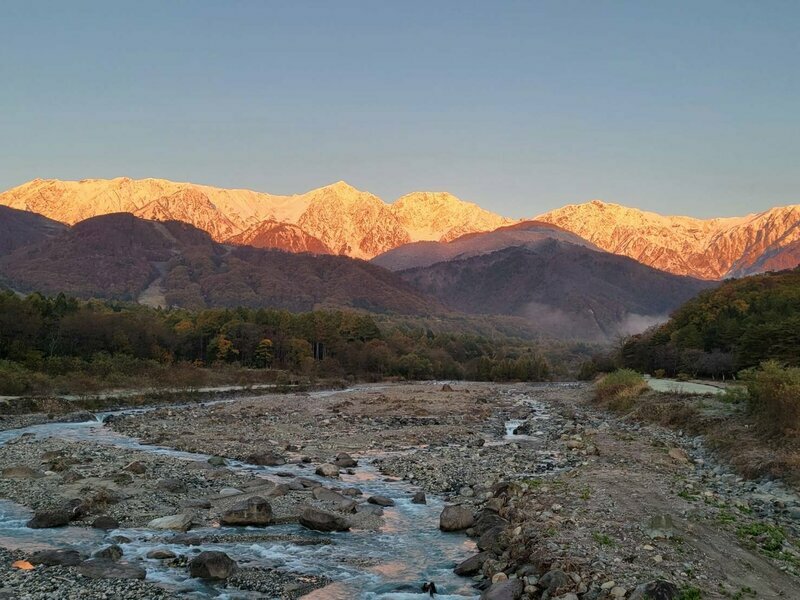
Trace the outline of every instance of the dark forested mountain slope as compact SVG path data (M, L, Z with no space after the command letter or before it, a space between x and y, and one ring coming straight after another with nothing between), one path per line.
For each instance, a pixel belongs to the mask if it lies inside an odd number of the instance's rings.
M10 253L24 245L41 241L66 229L64 225L36 213L15 209L0 205L0 256Z

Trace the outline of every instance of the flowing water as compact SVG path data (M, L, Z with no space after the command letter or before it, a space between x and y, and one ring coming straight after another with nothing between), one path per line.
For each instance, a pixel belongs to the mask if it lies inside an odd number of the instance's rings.
M462 534L439 532L438 517L444 503L433 497L425 506L409 502L414 488L401 481L386 481L372 465L362 459L354 475L342 474L342 483L358 486L366 495L384 495L393 499L397 505L384 509L385 523L379 531L354 531L334 534L321 534L309 531L298 525L279 525L266 528L234 528L192 529L197 535L212 534L218 539L228 533L256 532L331 539L333 543L301 545L287 541L269 541L222 543L208 543L190 548L168 544L169 534L145 529L121 529L109 532L77 527L37 530L24 527L31 511L11 502L0 500L0 545L29 550L70 547L89 553L108 543L113 536L123 535L132 541L120 544L128 561L142 561L148 580L161 583L189 598L246 598L189 578L186 569L171 569L161 561L145 558L153 548L168 548L177 554L207 550L223 550L243 566L275 567L286 571L326 576L335 582L306 596L315 600L386 599L401 600L428 597L419 590L423 581L436 581L440 598L476 598L469 580L452 574L453 565L476 552L474 543ZM208 459L207 455L179 451L164 447L142 444L105 426L101 421L110 414L128 414L149 409L98 413L96 422L74 423L49 423L0 433L0 446L24 434L104 444L194 461ZM230 468L278 481L275 471L293 471L305 477L316 477L293 465L266 467L231 461Z

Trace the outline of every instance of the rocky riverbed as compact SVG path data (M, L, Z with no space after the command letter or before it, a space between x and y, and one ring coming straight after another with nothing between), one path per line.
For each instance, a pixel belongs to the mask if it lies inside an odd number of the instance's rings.
M26 508L24 519L39 519L46 526L66 520L66 527L31 531L27 539L3 525L0 544L10 549L0 556L1 597L52 598L53 582L62 581L64 597L122 598L190 597L189 593L215 595L221 591L241 598L393 598L420 595L423 581L438 581L439 592L455 598L644 598L646 589L658 590L664 598L800 598L800 553L797 546L800 502L794 492L776 482L748 482L714 461L700 440L678 432L626 421L594 409L586 385L380 384L330 393L265 394L212 405L163 408L128 415L111 415L91 438L84 434L90 425L73 424L54 436L0 434L0 496ZM80 556L76 564L11 568L13 560L32 561L35 551L71 543ZM219 568L220 557L204 557L202 565L190 564L203 553L228 552L238 564L216 581L189 576ZM113 576L121 565L147 569L146 580L133 577L129 589ZM32 532L59 532L50 541ZM393 561L389 539L399 540Z

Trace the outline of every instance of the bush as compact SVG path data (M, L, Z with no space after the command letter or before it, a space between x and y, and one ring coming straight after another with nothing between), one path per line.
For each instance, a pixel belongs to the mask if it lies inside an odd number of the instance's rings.
M775 434L797 436L800 432L800 367L784 367L775 361L768 361L761 364L760 368L743 373L748 392L750 409L763 426Z
M605 376L595 384L594 396L596 401L606 404L613 410L627 410L631 408L636 398L644 392L648 387L646 382L641 374L630 369L620 369Z

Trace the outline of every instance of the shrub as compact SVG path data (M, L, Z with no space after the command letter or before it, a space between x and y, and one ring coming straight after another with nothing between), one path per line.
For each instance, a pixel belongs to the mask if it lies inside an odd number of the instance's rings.
M800 432L800 367L784 367L775 361L768 361L761 364L760 368L743 373L749 395L749 405L752 412L769 431L776 434L797 436Z
M636 398L644 392L648 387L646 382L641 374L630 369L620 369L605 376L595 385L594 396L597 401L606 404L613 410L625 411L631 408Z

